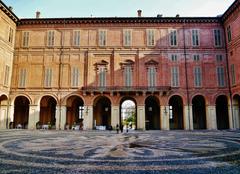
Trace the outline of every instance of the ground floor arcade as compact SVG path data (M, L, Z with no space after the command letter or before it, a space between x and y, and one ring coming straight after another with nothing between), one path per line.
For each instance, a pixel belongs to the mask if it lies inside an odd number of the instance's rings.
M76 126L79 130L102 128L107 129L116 128L116 124L120 126L126 124L131 128L143 130L164 130L181 129L185 130L204 129L231 129L240 127L240 95L233 95L232 106L227 95L218 95L213 98L212 102L203 95L194 95L188 104L183 96L178 94L163 96L153 94L136 96L137 95L120 95L114 96L101 94L95 96L91 95L87 96L75 94L68 95L61 100L56 95L47 95L41 96L37 99L34 99L27 95L17 95L11 100L3 94L0 98L0 126L2 129L9 128L20 128L31 129L42 128L41 126L46 125L52 129L71 129Z

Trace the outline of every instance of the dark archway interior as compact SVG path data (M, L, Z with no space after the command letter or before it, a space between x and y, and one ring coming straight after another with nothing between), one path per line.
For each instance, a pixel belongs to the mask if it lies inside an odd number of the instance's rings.
M22 96L20 96L16 98L14 104L14 121L13 126L15 127L20 124L23 128L27 128L28 124L29 112L29 106L30 102L29 101L26 97Z
M196 129L206 129L206 111L205 100L203 96L198 96L200 95L196 96L195 96L192 101L192 105L193 119L193 128Z
M238 115L237 113L236 117L234 121L236 121L235 125L239 126L237 127L240 128L240 96L238 95L234 95L233 99L233 103L234 109L237 109L238 111Z
M181 97L179 96L172 96L169 101L169 105L170 109L169 113L170 125L170 129L183 129L183 102Z
M223 96L219 96L216 100L216 107L217 123L217 128L220 129L229 129L229 123L228 108L228 104L227 97L222 95Z
M83 127L83 108L84 104L83 100L79 97L75 96L73 96L71 97L67 100L67 116L66 125L68 125L71 130L73 124L74 125L80 125L80 129L82 125Z
M159 130L160 128L160 109L159 100L155 97L152 96L148 97L145 101L145 119L146 123L145 128L146 126L146 130Z
M111 126L111 101L106 97L100 97L96 99L94 103L94 116L93 125L96 129L96 126L106 126L106 130L107 129Z
M57 103L55 99L53 97L49 96L45 96L41 99L40 106L40 124L51 124L51 126L56 128L56 117L55 119L56 107Z

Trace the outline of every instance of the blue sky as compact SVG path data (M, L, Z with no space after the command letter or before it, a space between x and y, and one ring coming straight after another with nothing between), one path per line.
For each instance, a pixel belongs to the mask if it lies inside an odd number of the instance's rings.
M66 0L2 0L7 6L12 6L15 13L19 18L30 18L35 17L35 13L37 10L41 12L41 17L90 17L91 15L94 17L133 17L137 16L137 10L140 9L143 11L143 16L148 17L154 17L158 14L162 14L169 17L174 16L177 14L180 14L180 16L216 16L223 13L235 0Z

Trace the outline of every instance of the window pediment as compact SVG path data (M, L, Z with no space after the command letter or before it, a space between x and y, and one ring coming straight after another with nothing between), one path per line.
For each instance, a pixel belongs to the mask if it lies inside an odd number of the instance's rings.
M157 66L159 63L156 61L152 59L146 62L145 63L146 66Z

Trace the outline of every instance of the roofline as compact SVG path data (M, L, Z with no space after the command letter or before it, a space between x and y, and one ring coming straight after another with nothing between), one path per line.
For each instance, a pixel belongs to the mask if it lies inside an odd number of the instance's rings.
M9 8L9 7L6 6L2 1L3 0L0 0L0 9L10 18L16 23L20 20L19 19Z
M234 11L235 10L240 6L240 0L235 0L232 4L225 12L222 16L222 20L223 22L227 20L227 19Z
M218 23L221 21L221 17L87 17L85 18L31 18L21 19L18 21L18 25L41 24L94 24L119 23Z

